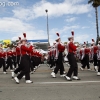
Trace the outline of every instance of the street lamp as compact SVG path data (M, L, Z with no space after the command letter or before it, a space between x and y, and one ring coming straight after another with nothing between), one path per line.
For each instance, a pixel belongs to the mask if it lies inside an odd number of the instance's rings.
M46 9L45 11L47 15L47 29L48 41L48 46L49 44L49 31L48 20L48 10Z

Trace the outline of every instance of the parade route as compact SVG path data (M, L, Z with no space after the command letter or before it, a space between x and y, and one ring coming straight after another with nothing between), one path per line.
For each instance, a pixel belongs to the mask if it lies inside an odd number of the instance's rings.
M40 68L38 68L36 72L33 74L31 74L31 80L33 80L33 83L31 84L27 84L25 83L25 79L22 79L20 82L20 84L16 84L14 80L11 79L11 73L8 69L8 74L6 74L6 75L2 73L2 69L0 69L0 100L100 100L100 76L96 76L96 72L93 69L93 65L91 65L91 67L92 71L87 71L89 70L81 71L79 68L79 76L81 79L80 81L72 80L73 81L68 81L64 78L60 77L59 72L56 76L58 77L56 78L52 78L50 75L50 73L53 71L47 67L47 65L43 64L45 65L42 64ZM65 63L65 69L67 73L68 67ZM80 64L79 65L80 67Z

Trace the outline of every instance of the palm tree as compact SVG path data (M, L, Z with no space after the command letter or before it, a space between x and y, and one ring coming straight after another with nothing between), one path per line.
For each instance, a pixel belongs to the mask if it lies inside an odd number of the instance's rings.
M98 9L97 9L99 5L100 7L100 0L89 0L88 3L88 4L92 3L92 5L95 9L96 19L96 23L97 35L97 44L99 40L99 33L98 20Z

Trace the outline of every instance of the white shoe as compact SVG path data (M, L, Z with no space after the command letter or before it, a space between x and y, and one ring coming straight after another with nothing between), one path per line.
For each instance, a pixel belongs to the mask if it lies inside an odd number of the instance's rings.
M67 63L66 64L69 68L70 65Z
M54 71L53 73L52 71L51 76L54 78L56 78Z
M33 69L36 70L36 68Z
M14 72L11 72L12 76L13 79L15 74Z
M98 67L96 66L94 66L95 71L98 72Z
M7 74L7 72L4 72L2 73Z
M65 73L67 72L63 71L64 74L67 74Z
M40 65L40 63L38 66L39 69Z
M85 70L81 67L80 68L81 70Z
M35 66L35 70L36 69L39 67Z
M36 71L34 68L34 73Z
M68 80L66 81L72 81L70 77L66 76L64 77Z
M29 83L33 83L34 82L30 80L26 80L26 83L31 84Z
M47 65L49 67L50 67L48 63Z
M54 72L54 69L51 71Z
M73 76L73 79L75 80L79 80L81 79L76 76Z
M14 77L15 80L18 85L19 83L19 79L16 77Z
M24 76L21 78L25 78L25 74Z
M86 69L90 71L92 69L88 68L90 69Z
M13 69L16 67L12 66Z
M65 77L67 75L64 74L62 75L59 76L61 77Z
M99 73L98 71L97 76L100 76L100 72Z
M33 71L31 71L31 74L33 74Z

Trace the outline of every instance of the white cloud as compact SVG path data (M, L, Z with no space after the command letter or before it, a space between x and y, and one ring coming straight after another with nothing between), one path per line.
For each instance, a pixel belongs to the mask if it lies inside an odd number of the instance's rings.
M89 26L83 26L82 29L84 29L91 28Z
M58 17L64 15L77 14L81 14L90 12L92 7L89 7L91 6L87 4L83 4L81 3L85 0L64 0L64 2L56 3L52 3L45 0L40 0L42 1L38 2L32 6L30 8L29 6L25 8L19 7L21 8L16 8L13 10L12 10L14 15L11 17L4 17L0 19L0 32L4 32L6 34L10 33L11 37L12 40L16 40L19 36L23 37L22 34L24 32L28 33L27 34L27 38L30 39L46 39L47 37L47 32L43 30L37 29L36 30L35 25L31 24L30 23L28 20L31 20L35 18L46 16L46 14L45 9L49 9L48 10L49 17ZM55 40L57 38L55 33L58 32L59 32L63 40L62 40L63 42L65 37L66 38L65 42L66 40L67 42L67 37L71 35L71 30L76 30L80 28L82 28L78 25L74 25L70 26L71 25L67 25L65 26L61 26L60 30L59 28L57 28L51 29L49 33L50 33L50 39L51 45ZM75 39L77 41L82 42L82 40L86 40L90 37L89 36L85 34L86 35L77 35ZM67 17L69 18L65 20L68 22L74 21L78 18L76 17ZM83 30L84 29L89 27L82 27ZM27 20L26 22L23 20Z
M5 34L5 38L6 36L6 34L10 34L11 37L10 38L11 40L15 40L18 39L19 36L23 37L22 33L25 32L27 33L27 39L47 39L47 33L45 31L41 30L35 29L34 25L29 24L22 21L18 19L12 18L5 18L7 17L0 19L0 32L4 32ZM56 37L57 39L56 32L59 32L61 36L62 40L62 42L67 41L69 40L67 39L71 34L71 30L76 30L81 27L78 25L74 25L72 26L64 26L60 29L57 28L50 30L49 34L50 32L50 44L51 44L55 41ZM75 37L75 41L81 42L82 43L90 38L90 34L86 34L82 35L76 34ZM2 38L2 33L1 36Z
M76 20L78 18L76 17L70 17L72 18L68 18L67 17L66 22L72 22Z
M31 7L22 8L18 8L13 10L14 16L15 17L25 20L33 19L39 17L46 16L45 8L46 9L48 9L48 13L50 17L56 17L68 14L78 14L89 13L87 12L91 11L92 7L91 6L87 4L84 4L80 3L84 0L65 0L64 2L60 3L53 3L43 0L39 2L38 2Z
M90 34L81 34L83 35L79 35L75 36L75 41L78 42L82 43L88 40L89 40L90 36Z
M56 33L58 32L59 33L62 40L62 42L68 41L68 37L71 36L71 32L72 30L76 30L80 28L80 26L78 25L74 25L72 26L64 26L60 29L56 28L50 30L50 39L51 41L49 42L53 43L52 40L54 41L58 38L57 37Z
M87 15L89 16L87 17L92 18L92 15L90 14Z
M54 33L55 34L57 32L61 33L59 34L68 33L66 32L70 31L80 28L80 26L78 25L74 25L72 26L63 26L62 29L55 28L50 31L50 33Z
M13 40L18 39L19 36L23 37L22 33L25 32L27 33L27 38L30 39L46 39L47 37L46 33L44 32L46 31L40 30L36 30L34 27L34 25L29 24L21 21L21 20L13 18L1 18L0 21L0 31L4 33L6 34L4 35L9 34L10 34L11 37L12 35L14 36L10 38Z
M34 28L32 26L26 23L23 23L21 20L13 18L3 17L5 18L1 18L0 21L0 31L4 31L15 32L23 32L28 30L26 29L29 29Z

